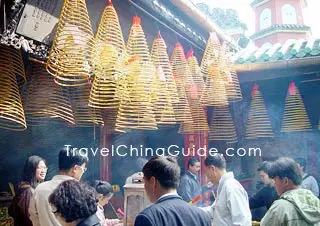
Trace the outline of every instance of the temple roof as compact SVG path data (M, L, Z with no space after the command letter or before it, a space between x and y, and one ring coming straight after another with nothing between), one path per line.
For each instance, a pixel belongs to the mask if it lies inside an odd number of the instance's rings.
M260 48L256 47L255 45L251 43L244 49L238 52L232 57L235 64L247 64L269 62L274 62L282 60L298 59L310 57L320 56L320 39L305 40L301 39L297 40L295 39L291 39L286 41L286 43L282 45L279 43L275 44L267 43L263 44Z

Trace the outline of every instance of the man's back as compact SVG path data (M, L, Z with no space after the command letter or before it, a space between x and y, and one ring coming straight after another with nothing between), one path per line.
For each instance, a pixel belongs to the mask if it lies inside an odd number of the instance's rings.
M58 185L64 181L67 180L73 179L72 177L64 175L58 175L54 177L53 176L52 180L45 182L41 183L35 190L35 192L30 202L29 210L30 216L31 221L32 219L33 226L61 226L61 225L57 220L53 213L50 205L48 199L51 194Z
M135 226L210 226L211 224L209 215L199 208L188 204L184 201L177 195L169 195L159 199L155 204L147 208L140 213L137 217L135 221Z

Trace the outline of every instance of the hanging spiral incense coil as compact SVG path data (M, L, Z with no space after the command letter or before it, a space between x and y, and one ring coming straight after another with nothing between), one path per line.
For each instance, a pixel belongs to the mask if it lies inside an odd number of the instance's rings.
M194 84L196 85L199 97L200 97L203 89L205 85L204 81L202 77L200 68L196 57L194 56L192 56L188 58L188 63L190 70L191 73L193 78Z
M164 73L166 79L166 83L168 88L168 93L169 91L172 101L172 102L177 103L179 100L178 96L177 91L176 83L175 83L173 75L172 70L167 52L167 48L165 42L159 33L153 41L151 53L151 57L154 64L158 69L160 73Z
M281 128L281 132L286 132L309 131L313 130L302 99L298 88L294 85L296 84L292 82L289 84L289 88L287 94L285 107L282 122Z
M157 126L156 121L153 110L153 105L151 96L151 92L147 84L146 76L140 74L147 72L142 67L148 65L142 64L138 59L130 64L131 69L127 71L126 77L122 78L123 84L123 91L121 91L121 99L116 121L116 132L125 132L129 131L133 129L152 130L156 130Z
M192 119L193 119L191 123L181 123L180 126L178 133L188 134L197 133L205 131L209 131L209 128L205 111L198 98L189 98L189 102L191 111Z
M124 40L123 35L116 10L112 4L111 0L109 0L107 5L102 15L95 38L96 45L98 49L101 48L106 44L112 45L116 50L118 52L119 56L123 55L125 51L125 44Z
M22 58L21 51L12 47L4 45L5 44L0 44L0 60L3 63L8 62L4 65L8 65L5 68L15 74L18 82L18 85L22 85L26 83L26 77L25 73L23 60ZM10 64L7 63L10 62ZM10 69L9 67L10 65Z
M118 53L115 48L111 45L105 45L102 49L98 58L99 64L95 70L95 77L92 86L89 99L89 106L96 108L119 108L119 100L116 96L115 92L117 87L116 80L120 73L119 68L118 57Z
M34 125L47 121L51 121L54 119L59 119L68 123L68 124L75 125L74 117L70 101L62 87L55 83L53 77L49 75L45 68L45 64L38 63L32 62L32 67L28 76L29 79L27 88L26 89L24 101L25 111L28 123L30 122Z
M178 76L179 79L182 80L182 81L185 86L190 86L194 84L193 80L184 52L184 50L181 44L179 43L177 43L173 51L171 58L172 71L174 76Z
M152 99L154 107L154 114L158 125L163 124L174 124L176 123L173 106L171 93L169 92L168 85L166 81L166 78L162 70L161 71L158 66L156 70L154 81L155 86L155 90L160 90L160 92L153 96L152 95Z
M54 76L56 83L63 86L79 86L87 84L91 69L90 65L96 65L96 59L92 58L90 63L89 59L90 57L95 56L94 51L95 51L94 44L94 38L89 18L85 0L65 0L62 9L56 31L55 38L52 45L46 67L49 73Z
M206 79L206 84L203 90L201 97L201 103L205 106L223 106L228 105L227 93L225 87L225 82L220 72L220 69L218 64L211 64L209 68L209 73Z
M219 54L221 48L219 40L216 34L217 33L210 33L210 36L207 42L206 46L200 66L203 79L208 77L209 69L210 65L213 63L217 63Z
M1 72L0 79L0 128L19 131L24 130L27 128L24 111L22 104L21 98L15 72L13 63L12 58L4 53L7 52L3 49L0 49L1 53L0 62L0 74ZM3 57L7 56L7 58Z
M105 123L103 121L101 109L93 108L88 106L91 86L88 82L87 85L83 86L75 87L68 87L68 94L70 98L74 114L75 124L76 127L91 127L95 126L102 125Z
M227 106L223 106L215 107L214 109L211 123L209 127L210 128L209 133L209 140L218 140L225 141L229 143L232 143L237 142L237 136L233 120L230 111L229 105L225 105Z
M226 82L226 89L228 97L229 102L234 102L241 101L242 99L242 94L241 89L239 83L238 76L231 61L231 55L229 49L226 44L226 42L224 42L221 48L220 61L221 72Z
M264 138L273 137L273 132L270 119L262 96L259 90L259 87L256 83L253 87L251 94L252 99L251 101L248 119L246 129L246 139L251 139Z

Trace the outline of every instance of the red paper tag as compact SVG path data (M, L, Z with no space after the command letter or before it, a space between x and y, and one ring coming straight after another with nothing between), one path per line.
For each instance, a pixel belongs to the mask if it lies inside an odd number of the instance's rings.
M192 85L189 90L190 90L190 95L191 99L198 99L198 90L196 85Z
M291 82L289 85L289 95L296 95L296 87L294 82Z
M251 96L252 97L254 97L259 89L259 85L256 83L255 83L252 89Z
M133 24L135 24L140 25L141 23L141 18L137 16L134 16L133 19Z
M177 80L179 76L177 73L173 73L173 76L174 80Z
M108 4L106 5L111 6L113 5L111 0L108 0Z
M189 58L193 56L194 52L193 48L192 48L187 52L186 57L187 61Z

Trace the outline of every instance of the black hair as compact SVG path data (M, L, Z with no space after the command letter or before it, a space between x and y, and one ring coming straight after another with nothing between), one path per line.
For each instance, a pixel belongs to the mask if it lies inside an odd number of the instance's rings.
M188 169L191 165L191 167L195 165L195 163L200 162L199 158L193 157L191 157L188 161Z
M40 161L43 161L46 165L46 161L42 158L38 156L34 155L29 157L28 157L24 165L21 181L29 183L32 188L34 188L38 185L39 181L37 181L36 176L36 171L38 167Z
M272 162L268 173L270 178L274 179L277 176L282 179L286 177L292 181L295 185L300 185L302 181L302 176L299 170L297 163L291 158L286 157L282 157L276 160L277 161Z
M262 164L258 167L257 171L262 171L268 174L269 170L270 170L271 162L267 161L266 161L262 162Z
M148 181L153 176L157 180L158 180L161 186L166 189L175 189L178 187L180 178L180 168L177 162L174 158L166 156L166 157L162 156L158 156L153 158L147 162L143 168L143 172L144 176Z
M81 219L85 219L96 213L97 209L97 202L95 192L93 188L84 182L80 182L76 180L68 180L61 183L53 192L49 197L49 203L53 206L54 212L60 214L63 219L68 223L77 220Z
M91 186L95 189L96 193L101 194L104 196L109 196L113 194L113 189L112 187L108 182L99 180L96 180L91 183Z
M61 149L59 153L59 170L63 170L67 171L69 170L76 165L82 166L81 165L84 163L88 164L88 157L79 151L79 149L75 149L69 146Z
M205 160L204 162L205 166L214 166L221 169L226 169L226 161L222 154L216 153L218 154L213 155L209 155Z
M307 166L306 161L304 158L296 158L295 161L302 167L303 167L304 170L306 170L306 164Z

